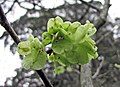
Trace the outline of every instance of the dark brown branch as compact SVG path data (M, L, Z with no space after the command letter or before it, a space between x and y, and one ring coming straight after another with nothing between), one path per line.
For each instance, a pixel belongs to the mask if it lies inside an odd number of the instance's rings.
M100 17L96 20L95 25L96 28L98 29L105 24L107 17L109 8L111 5L110 4L110 0L103 0L105 1L103 7L103 8L100 13Z
M0 23L10 35L13 39L16 44L18 44L20 41L17 35L9 23L6 17L5 16L5 15L1 6L0 4ZM38 70L36 71L43 81L46 87L53 87L51 83L50 83L48 79L42 70Z
M101 11L96 7L87 2L83 0L80 0L82 3L98 11L99 12Z
M0 23L6 30L10 35L12 37L16 44L18 44L20 41L17 35L13 29L10 25L7 19L6 18L1 6L0 7Z
M21 8L28 10L32 10L30 9L25 7L21 5L21 4L18 0L17 3Z
M88 6L85 12L81 17L79 20L82 21L88 12L89 10L89 6Z
M2 0L4 1L0 3L0 4L4 4L7 0Z
M84 13L79 20L82 22L82 21L88 12L90 8L90 6L88 5L85 12ZM94 1L92 0L88 3L92 3Z
M14 0L13 4L11 6L5 14L5 15L11 11L15 4L15 2L18 0Z
M29 10L34 10L39 11L39 9L36 9L35 6L39 7L40 8L44 9L44 7L39 5L40 4L37 4L42 2L40 1L37 2L39 3L35 3L34 0L32 1L19 1L17 0L16 2L21 8L31 11ZM27 3L33 4L33 8L26 7L21 5L21 4L25 2L29 2Z

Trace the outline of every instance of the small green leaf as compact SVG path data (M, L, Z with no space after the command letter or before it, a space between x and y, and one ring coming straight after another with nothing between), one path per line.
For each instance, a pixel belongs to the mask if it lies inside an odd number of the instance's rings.
M94 28L92 28L88 30L88 34L86 34L90 37L91 36L96 32L96 28L92 27Z
M55 74L60 74L64 73L65 70L63 66L59 66L54 69Z
M64 22L63 21L58 15L55 19L55 23L58 25L60 25Z
M63 29L60 29L61 33L65 36L69 34Z
M73 64L81 64L79 65L87 63L89 60L89 59L86 49L84 49L82 44L79 45L75 45L73 49L66 52L65 55L66 53L66 58L68 61L69 62Z
M51 33L45 32L42 34L42 40L43 38L42 42L44 45L48 45L52 40L52 38L50 34Z
M85 27L81 25L81 26L78 27L75 33L75 40L78 44L78 42L81 43L85 41L86 37L87 29L85 29Z
M84 48L83 44L80 44L78 48L76 50L77 55L75 56L77 57L79 62L77 63L80 64L85 64L89 62L89 58L87 53L87 49Z
M57 34L55 33L59 32L59 27L55 27L57 26L50 28L48 32L52 35Z
M50 61L54 61L55 60L55 56L53 54L52 52L52 54L48 56L48 58Z
M69 62L68 61L66 58L66 57L65 53L60 54L59 56L59 54L55 56L58 57L58 62L63 66L68 66L73 65Z
M30 59L33 59L33 63L36 59L37 55L39 51L38 49L34 48L33 49L32 47L31 52L29 55Z
M34 40L34 36L31 34L30 33L28 40L28 41L32 42Z
M38 49L42 48L42 44L40 42L38 38L35 38L34 40L35 48Z
M93 40L89 37L85 39L87 40L86 41L93 45L95 45L96 44L94 40Z
M47 54L45 52L42 52L38 53L38 54L35 61L34 61L32 66L31 67L32 70L39 70L43 68L45 66L47 58Z
M47 27L48 32L49 30L49 28L50 30L53 26L54 28L55 20L56 19L52 18L48 20Z
M86 50L87 54L89 54L89 56L91 56L89 57L90 59L96 58L99 55L97 54L97 47L95 45L93 45L87 41L85 41L84 43L82 43L83 49ZM91 58L90 57L91 57Z
M30 69L33 64L33 60L34 61L32 57L31 58L31 54L27 55L23 58L22 65L26 70Z
M63 38L65 37L58 37L58 39L55 39L52 44L52 48L55 53L60 54L64 52L66 50L72 49L72 44L68 41Z
M27 55L31 53L31 47L29 41L21 41L18 45L18 46L17 50L20 55Z
M66 54L66 57L67 61L71 63L72 64L77 64L79 62L77 57L77 53L75 51L71 50L69 51L68 51L64 54Z
M85 28L89 29L88 30L87 35L89 37L93 35L96 31L96 29L93 24L88 21L86 21Z
M80 26L81 26L80 22L74 22L68 27L68 31L72 33L75 33L76 29Z
M67 21L61 24L61 25L63 29L67 30L68 28L71 24L71 22Z

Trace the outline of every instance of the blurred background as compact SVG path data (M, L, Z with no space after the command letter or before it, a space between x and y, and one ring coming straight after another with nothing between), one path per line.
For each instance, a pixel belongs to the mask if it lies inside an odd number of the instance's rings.
M81 22L83 25L87 19L88 20L93 23L97 29L97 33L95 35L95 40L97 44L98 48L99 57L96 59L92 61L92 73L93 83L94 87L119 87L120 85L120 69L114 66L115 62L116 63L120 64L120 14L119 10L120 6L119 5L120 1L118 0L111 0L109 4L109 2L106 2L110 0L0 0L0 3L4 10L5 14L18 36L21 40L25 40L28 38L29 34L32 34L40 39L41 42L41 37L42 33L46 31L47 22L49 18L58 16L63 17L64 21L68 20L72 22L77 21ZM21 67L21 63L22 57L18 55L19 54L15 51L17 46L9 35L1 25L0 28L0 80L0 86L11 87L9 86L16 87L44 87L41 80L38 76L36 72L27 70L25 70ZM66 70L64 74L57 75L55 76L53 72L53 63L49 62L48 62L44 68L45 69L43 69L47 76L55 87L80 87L80 75L79 66L75 64L73 71L68 73Z

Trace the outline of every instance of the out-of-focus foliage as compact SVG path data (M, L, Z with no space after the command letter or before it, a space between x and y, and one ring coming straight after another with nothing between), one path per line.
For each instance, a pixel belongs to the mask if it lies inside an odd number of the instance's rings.
M89 2L87 2L97 8L93 8L93 7L86 5L87 4L80 2L83 0L69 0L74 2L70 3L68 0L64 2L64 4L60 6L50 9L48 9L44 7L40 4L43 1L35 0L14 0L17 1L21 1L21 3L28 2L26 3L31 3L33 6L33 8L27 8L23 6L19 3L17 2L20 6L22 8L27 9L27 11L25 15L20 17L21 18L17 20L12 23L12 25L21 40L25 40L27 35L31 33L33 34L33 35L38 37L41 41L41 35L45 30L46 32L46 24L49 18L57 16L57 15L63 18L65 21L68 20L72 22L74 21L78 21L84 24L86 20L88 20L93 23L95 24L97 19L100 17L100 12L103 5L101 2L92 0ZM97 77L93 79L95 87L102 87L100 86L107 87L119 87L120 83L120 69L114 67L115 62L116 63L120 64L120 18L116 18L114 22L110 19L109 14L103 26L100 26L97 28L98 30L95 36L94 37L96 41L98 48L99 59L100 58L104 58L104 61L101 69ZM54 87L79 87L79 74L80 74L78 66L75 66L74 70L73 71L68 73L67 71L63 74L56 76L55 77L53 73L53 69L52 65L54 64L48 63L44 69L46 74L50 80L51 80L54 85ZM38 78L36 74L34 72L34 75L30 75L26 74L26 72L30 72L22 69L18 69L16 70L17 74L15 77L7 79L5 84L6 86L10 84L7 83L9 80L13 82L12 86L16 86L15 87L28 84L29 86L31 85L26 82L32 83L31 82L35 81L35 84L32 85L35 85L40 86L41 84L42 83L38 82ZM15 53L16 49L16 46L13 42L12 44L10 43L8 38L10 38L8 34L9 33L4 32L2 36L1 35L1 39L5 38L5 46L9 44L11 45L10 48L13 53ZM98 68L100 61L96 59L92 63L93 66L92 71L93 75L95 73L97 68ZM6 2L8 2L8 0L1 0L0 3L4 3L2 4L5 8L7 4L5 5ZM36 3L39 4L39 9L36 8ZM40 14L37 16L32 16L37 13L38 14ZM27 77L24 75L28 75ZM5 3L4 2L2 1L5 1Z

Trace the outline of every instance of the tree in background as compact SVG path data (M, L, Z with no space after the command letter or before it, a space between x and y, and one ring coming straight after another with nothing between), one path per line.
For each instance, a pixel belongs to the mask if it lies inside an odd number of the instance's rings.
M120 75L119 77L120 70L115 67L114 68L114 63L119 63L120 61L120 52L119 48L120 48L119 42L120 40L119 35L120 31L119 28L120 24L120 19L118 18L115 19L115 22L112 22L109 17L108 12L110 5L110 0L105 0L103 5L100 1L96 1L92 0L88 2L87 1L79 0L72 0L72 3L66 0L64 0L64 4L57 7L55 7L51 9L46 8L41 4L42 0L13 0L11 5L6 12L6 15L13 10L14 10L14 5L17 4L22 8L27 10L26 14L22 16L17 20L12 23L11 24L13 28L21 40L27 40L26 35L30 34L31 33L35 36L42 40L41 38L41 34L45 31L46 31L46 24L49 18L53 17L58 16L62 17L64 20L68 20L72 22L74 21L78 21L84 24L86 20L88 20L93 23L97 29L97 32L95 36L96 42L98 47L98 51L99 55L98 59L94 60L86 65L81 66L81 73L80 71L80 67L76 65L75 67L74 65L74 70L71 72L64 71L66 72L63 74L54 76L53 71L53 64L51 63L47 64L44 70L47 76L55 87L79 87L80 83L80 79L79 77L81 74L81 81L82 87L94 87L99 87L103 86L104 87L117 87L120 85L119 81L120 79ZM44 87L42 83L39 79L36 73L31 71L27 71L21 68L20 69L16 69L17 74L15 77L7 78L6 83L5 81L5 86L11 86L15 87L20 86L27 85L31 87L36 86ZM2 36L0 38L1 39L5 38L5 46L9 44L8 38L10 38L8 33L4 32ZM10 45L10 49L14 54L16 51L16 47L18 46L14 43ZM3 7L6 7L9 0L1 0L0 2ZM27 3L32 5L32 7L27 7L22 4ZM86 78L91 82L87 82L88 84L84 83L86 79ZM10 80L12 83L12 85L7 84ZM39 16L34 16L35 14L39 14Z

